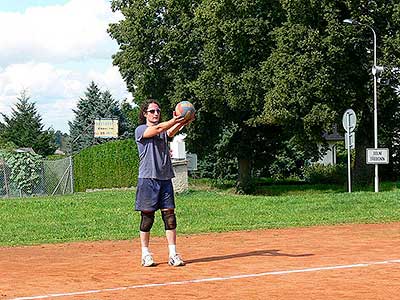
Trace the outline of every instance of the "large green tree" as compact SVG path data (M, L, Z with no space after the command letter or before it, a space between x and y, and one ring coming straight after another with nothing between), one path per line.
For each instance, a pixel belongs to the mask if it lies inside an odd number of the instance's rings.
M240 169L239 186L246 186L249 177L259 165L263 169L273 159L285 153L296 153L302 160L319 157L317 144L323 141L322 134L341 122L342 113L349 107L357 112L358 122L356 145L356 172L361 179L366 178L365 147L372 147L372 56L371 49L372 35L368 26L346 27L342 21L346 18L354 18L375 28L378 34L380 62L387 67L386 77L392 80L392 85L379 85L379 110L381 146L391 147L398 125L398 98L394 91L397 74L392 70L399 65L399 5L393 1L339 0L274 0L270 1L252 0L113 0L111 8L122 12L125 18L118 23L110 25L109 33L118 43L120 48L113 58L137 103L150 96L160 99L164 108L170 109L179 101L185 98L191 100L198 109L196 121L190 127L189 144L197 153L214 154L220 158L236 159Z
M273 31L276 48L263 65L265 94L264 111L256 121L261 124L278 124L284 127L286 132L291 132L308 152L310 156L319 156L315 145L321 138L323 130L328 132L333 123L340 124L345 109L352 108L357 114L355 174L356 180L367 183L371 178L370 171L365 163L365 148L373 146L373 97L371 68L373 64L373 39L372 32L368 26L346 26L342 20L346 18L353 18L364 24L375 28L378 36L378 62L386 66L385 77L391 79L393 85L379 85L379 124L380 146L392 148L392 140L399 123L394 120L398 114L399 103L394 87L397 82L397 76L392 69L399 65L399 24L399 5L392 1L344 1L281 0L282 4L287 16L287 21Z
M34 102L30 102L30 98L25 91L22 91L20 96L17 99L18 101L12 109L10 117L2 113L1 114L4 120L4 124L0 124L0 138L6 142L11 142L18 147L28 147L33 149L37 154L45 156L53 154L56 148L54 131L52 129L44 130L41 117L37 111Z
M190 127L189 144L198 154L215 153L219 157L237 159L239 167L239 187L246 189L253 166L251 162L265 163L267 149L271 149L271 140L266 138L267 134L277 133L275 126L253 126L251 120L259 114L263 107L262 99L263 91L259 75L261 62L269 55L272 45L269 33L281 20L279 1L192 1L167 1L163 0L143 1L117 1L112 1L114 10L119 10L126 16L123 20L110 26L110 33L120 46L120 50L114 56L114 62L120 69L121 73L137 102L149 97L157 97L165 108L171 109L179 100L188 99L194 103L197 109L197 119ZM225 142L221 146L221 137Z
M218 1L203 1L196 11L196 32L202 43L200 58L204 66L193 84L195 96L200 102L203 109L216 117L223 128L232 127L236 128L227 142L224 155L232 155L237 159L239 170L238 187L246 192L251 189L251 176L258 167L262 167L270 162L280 140L281 132L279 128L273 125L254 124L253 120L263 111L263 97L265 90L261 80L262 63L270 54L273 48L273 42L269 33L284 20L284 16L279 1L245 0L238 1L224 0Z
M124 1L116 0L111 2L113 10L122 12L125 17L117 23L111 24L109 30L111 37L115 39L120 46L120 50L113 56L113 63L118 66L122 76L126 82L129 90L133 95L135 102L139 105L148 98L155 98L162 104L163 118L170 117L175 104L182 100L189 100L194 103L197 110L196 121L188 127L191 132L186 141L189 149L196 151L200 157L212 151L212 145L216 145L220 129L218 132L220 118L214 116L216 111L208 112L194 96L193 88L194 82L198 77L200 70L204 67L200 55L203 48L201 40L196 29L195 12L201 0L168 1L162 0L153 0L149 1L137 0Z
M118 66L122 75L126 82L129 90L134 94L135 102L139 103L149 97L155 98L161 102L164 108L172 108L171 103L175 103L191 95L187 84L197 77L198 70L201 66L198 56L201 47L200 43L193 34L194 24L194 12L199 0L172 1L168 0L132 0L128 1L116 0L112 2L112 10L122 12L125 17L119 23L111 24L109 29L110 35L120 44L120 50L113 56L114 64Z

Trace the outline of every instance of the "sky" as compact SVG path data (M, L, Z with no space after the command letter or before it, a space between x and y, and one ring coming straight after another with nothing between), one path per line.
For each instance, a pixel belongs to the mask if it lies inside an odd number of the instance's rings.
M75 115L71 109L75 109L79 99L83 97L85 92L91 81L95 82L102 91L109 90L118 103L125 99L132 102L132 96L128 91L117 67L112 65L112 55L118 51L118 45L107 33L108 24L117 22L121 19L121 15L111 11L110 0L0 0L0 112L10 116L19 96L24 90L35 105L40 116L45 129L52 128L69 134L68 121L73 121ZM0 122L4 120L0 117Z

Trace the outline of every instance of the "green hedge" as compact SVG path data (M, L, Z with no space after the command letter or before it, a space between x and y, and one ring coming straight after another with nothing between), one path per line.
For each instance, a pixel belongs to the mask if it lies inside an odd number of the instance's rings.
M129 187L136 186L137 180L139 160L137 147L135 142L131 139L127 140L123 140L110 142L84 149L78 154L74 156L74 188L76 192L82 192L88 189L116 188L121 187Z
M317 163L307 166L304 170L304 178L307 183L314 184L342 184L346 182L347 178L346 170L346 166L343 164L328 165L324 165L319 163Z

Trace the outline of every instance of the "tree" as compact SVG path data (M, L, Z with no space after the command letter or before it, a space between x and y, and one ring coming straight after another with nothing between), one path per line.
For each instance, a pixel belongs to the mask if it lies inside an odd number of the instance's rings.
M217 1L203 1L196 11L196 34L203 44L199 59L204 65L194 83L194 94L201 104L202 109L217 117L222 128L232 125L237 128L225 146L227 156L229 152L237 159L239 168L238 191L250 192L253 187L251 178L258 166L262 168L271 161L272 155L276 150L275 146L279 142L280 130L277 126L260 124L255 125L254 120L262 112L264 89L260 75L262 62L269 56L273 48L273 44L269 33L284 20L279 1L264 1L244 0L240 1L221 0Z
M266 131L276 132L276 126L252 126L250 120L260 113L263 90L259 77L260 62L268 56L273 45L268 34L281 19L279 1L195 1L189 0L176 2L159 0L149 1L117 1L112 1L112 9L121 11L126 17L118 23L110 25L109 34L120 44L120 49L113 57L114 64L118 66L129 88L139 103L147 97L155 97L159 99L163 107L172 109L175 104L184 99L189 99L197 109L196 121L190 127L189 144L199 155L218 152L219 157L230 157L238 161L239 171L239 189L246 189L258 153L264 153L271 143L264 138ZM224 145L218 139L225 136ZM234 133L231 128L238 128Z
M134 135L135 128L139 125L139 112L140 108L137 105L133 107L126 99L122 101L121 106L121 113L122 113L124 117L125 123L124 125L127 131L128 135L133 137Z
M55 136L57 148L64 152L66 152L68 151L68 147L69 135L66 133L60 132L62 131L57 130L55 133Z
M105 90L107 91L102 92L101 101L97 108L96 106L97 112L97 116L100 118L115 118L119 120L118 135L123 138L127 133L128 127L127 129L128 124L126 118L122 110L122 105L121 108L115 99L114 99L109 90Z
M193 20L195 10L200 0L187 0L176 2L161 0L153 0L149 1L137 0L130 1L114 0L111 7L115 11L121 11L126 17L118 23L111 24L109 30L111 37L115 39L122 49L112 56L114 64L118 65L122 76L125 80L128 88L135 98L135 102L140 103L150 97L154 98L161 102L163 108L173 108L172 105L191 95L187 84L197 76L197 71L201 66L198 60L198 54L201 48L193 33L195 24Z
M348 108L354 108L358 117L356 160L356 173L361 180L367 169L365 162L365 147L372 144L372 101L371 78L372 55L366 52L366 48L371 49L371 34L368 28L345 27L341 20L351 17L375 27L382 38L378 55L386 65L391 66L387 75L395 85L398 76L393 70L399 63L399 6L392 1L357 1L275 0L271 1L253 0L196 0L177 1L155 0L148 1L134 0L114 0L111 7L122 12L125 18L118 23L110 25L109 32L121 47L112 58L138 103L150 96L160 98L163 107L171 108L181 99L190 99L198 110L196 120L189 128L189 146L201 154L217 154L220 159L229 158L236 159L239 167L239 189L247 189L246 185L252 181L250 177L283 153L302 154L301 159L315 159L320 155L316 143L323 142L322 134L341 121L342 114ZM380 114L382 141L391 141L398 127L396 120L398 99L392 86L381 86Z
M18 147L31 147L37 153L44 156L53 154L56 148L54 132L52 129L44 130L41 117L38 113L34 103L29 102L30 98L25 91L22 91L18 101L12 111L10 117L2 113L4 124L1 124L0 128L0 137L5 141L14 143Z
M70 130L70 139L69 137L70 147L72 152L77 152L89 146L105 142L108 140L94 137L94 123L95 119L104 118L115 118L119 120L119 135L123 136L126 131L125 120L123 115L116 102L109 91L102 92L98 86L92 81L85 92L85 97L81 97L77 105L77 109L73 110L75 117L73 121L69 122Z
M17 148L18 148L13 142L7 141L5 141L0 135L0 152L3 151L13 151ZM1 129L0 131L1 133Z
M77 109L73 109L75 116L74 120L71 122L69 122L70 132L70 141L71 145L70 147L73 152L76 152L94 144L94 120L97 116L96 115L96 103L99 103L101 98L101 92L97 85L92 81L85 92L85 97L81 98L80 99L77 105Z
M125 18L117 23L110 25L109 30L110 35L120 45L120 49L113 57L113 63L119 67L120 72L135 100L138 105L148 98L156 98L160 103L163 110L163 116L168 116L168 111L172 111L175 105L180 101L185 99L191 101L197 109L196 120L185 130L191 130L186 140L188 149L194 150L201 156L211 152L222 130L216 130L221 126L214 114L202 109L199 101L195 98L192 86L200 71L203 66L200 60L200 54L202 47L202 43L195 31L195 11L200 1L187 0L174 2L161 0L144 1L138 0L134 1L112 0L112 9L123 13Z
M322 131L328 131L333 123L340 124L343 113L348 107L354 109L358 118L355 168L354 177L360 183L365 183L372 178L369 173L373 170L365 164L365 148L373 145L373 131L372 118L373 100L371 68L373 64L372 33L367 26L347 27L341 22L346 18L352 18L374 27L381 37L378 55L384 65L390 66L386 74L394 83L398 82L396 74L392 72L393 67L399 65L399 36L400 22L397 4L392 1L320 1L297 0L293 1L282 1L288 20L273 31L276 48L263 66L264 85L266 89L264 109L255 122L262 124L276 124L284 127L286 131L297 137L300 143L310 156L318 157L316 143L322 140ZM394 121L399 110L398 98L393 87L380 85L379 111L381 146L391 147L390 140L398 123Z

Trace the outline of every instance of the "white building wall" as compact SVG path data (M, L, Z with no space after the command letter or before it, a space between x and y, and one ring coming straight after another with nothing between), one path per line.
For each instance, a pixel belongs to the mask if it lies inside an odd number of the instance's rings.
M336 142L328 142L328 149L325 154L318 162L319 163L325 165L329 165L329 164L333 165L336 164ZM322 145L319 145L319 150L321 153L322 149Z

